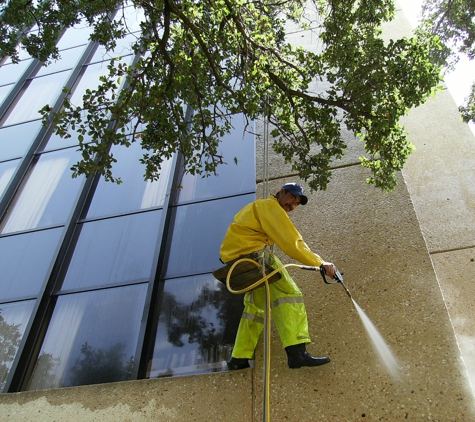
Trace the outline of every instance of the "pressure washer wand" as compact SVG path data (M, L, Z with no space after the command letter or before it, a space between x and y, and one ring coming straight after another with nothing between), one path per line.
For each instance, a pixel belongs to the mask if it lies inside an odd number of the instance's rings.
M323 266L317 267L306 266L302 266L299 268L306 270L316 271L319 270L322 276L323 280L325 284L333 284L340 283L343 287L347 295L353 300L352 296L348 289L345 285L343 281L343 276L335 266L335 270L334 281L329 281L326 277L326 271L324 267Z

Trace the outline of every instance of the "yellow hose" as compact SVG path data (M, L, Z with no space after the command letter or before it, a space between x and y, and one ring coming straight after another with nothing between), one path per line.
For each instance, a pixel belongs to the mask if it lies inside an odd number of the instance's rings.
M271 336L270 323L271 319L270 298L269 286L268 279L280 271L284 268L293 266L301 268L301 265L289 263L281 266L246 288L239 290L233 290L230 285L230 280L232 272L237 265L242 262L249 262L254 263L257 267L262 268L262 266L257 262L248 258L242 258L234 263L231 267L226 278L226 286L229 291L234 294L242 294L254 289L265 282L266 301L265 324L265 333L264 376L264 392L263 415L263 421L268 422L270 421L270 348Z

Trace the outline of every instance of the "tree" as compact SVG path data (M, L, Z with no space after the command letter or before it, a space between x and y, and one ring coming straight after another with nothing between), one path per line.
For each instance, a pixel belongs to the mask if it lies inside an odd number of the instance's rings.
M0 391L3 389L11 364L12 363L21 340L21 334L19 330L20 324L9 324L1 314L1 308L0 310Z
M87 342L83 342L80 349L82 356L77 358L74 365L70 369L70 379L67 386L72 386L113 382L127 380L131 378L131 374L133 367L133 355L127 362L124 350L126 345L120 342L113 345L107 350L92 348Z
M131 0L129 4L143 11L144 17L134 50L145 54L132 65L113 59L99 89L86 92L83 103L75 106L66 98L62 110L56 112L48 106L43 109L46 123L53 121L58 134L69 137L71 131L77 131L83 158L74 168L74 174L90 174L98 170L109 180L115 180L110 170L115 159L109 153L110 145L140 142L144 148L145 178L153 180L158 178L162 161L176 152L183 154L186 170L204 176L216 172L218 166L231 158L219 155L219 138L230 129L232 114L243 113L249 121L265 116L272 125L273 147L313 189L325 189L330 178L330 163L344 155L346 146L340 132L346 127L363 141L366 153L361 157L362 165L372 171L368 182L390 191L396 187L396 172L402 168L412 148L398 120L411 108L424 102L439 83L439 68L427 59L438 41L433 37L413 37L384 42L381 37L381 24L394 18L394 0L153 0ZM54 43L63 30L84 20L94 28L91 38L110 48L128 31L123 15L126 0L104 0L100 2L56 0L37 2L21 0L0 1L4 11L0 27L0 54L17 59L15 47L18 43L32 55L47 63L59 56ZM286 21L303 28L312 28L321 40L321 51L313 51L288 43L285 37ZM185 117L186 104L195 112L188 123ZM25 33L24 28L37 24L38 32ZM131 121L135 123L131 137L126 130ZM307 4L319 12L315 15L308 13ZM138 128L146 126L141 135Z
M422 14L422 18L419 28L421 35L438 36L442 43L442 48L434 50L432 56L433 63L446 67L450 71L460 59L460 55L465 55L472 61L475 57L475 0L426 0L423 6ZM465 104L459 108L462 115L463 120L467 123L471 121L475 123L475 79L470 92L465 100Z

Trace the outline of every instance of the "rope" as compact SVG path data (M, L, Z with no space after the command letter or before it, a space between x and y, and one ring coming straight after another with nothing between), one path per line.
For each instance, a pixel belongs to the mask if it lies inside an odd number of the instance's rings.
M237 265L242 262L250 262L255 264L259 268L263 269L259 263L249 258L242 258L234 263L231 267L226 278L226 286L229 291L234 294L242 294L254 289L264 283L266 296L264 326L265 333L264 344L264 384L263 417L263 422L270 422L270 350L271 334L270 325L271 317L270 296L268 279L285 268L290 267L295 267L302 268L302 265L289 263L281 266L246 288L239 290L233 290L230 285L230 280L232 272Z

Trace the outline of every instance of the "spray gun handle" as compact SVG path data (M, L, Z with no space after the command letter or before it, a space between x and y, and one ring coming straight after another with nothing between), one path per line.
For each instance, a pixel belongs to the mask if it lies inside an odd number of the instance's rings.
M326 271L323 265L319 267L320 272L322 276L324 283L328 284L343 283L343 277L342 275L336 267L335 268L335 274L333 278L335 280L331 282L326 278Z

